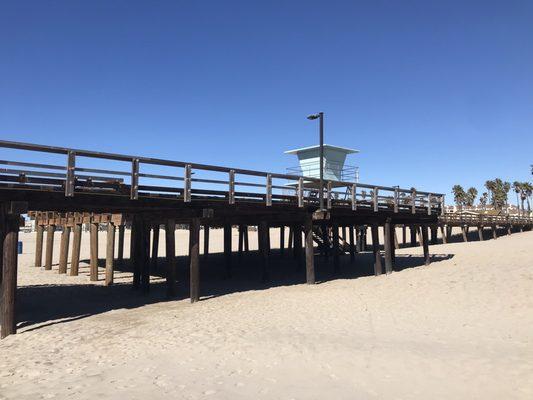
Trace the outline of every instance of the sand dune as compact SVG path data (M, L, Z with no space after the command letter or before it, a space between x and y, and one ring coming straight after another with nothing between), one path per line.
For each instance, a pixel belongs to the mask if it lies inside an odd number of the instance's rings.
M62 276L33 267L33 236L22 234L26 253L20 257L19 280L20 332L0 342L0 399L72 398L77 399L196 399L205 398L228 399L389 399L533 399L533 232L524 232L488 241L431 246L430 253L440 255L429 267L422 266L421 248L409 248L398 250L399 272L379 277L371 277L371 258L359 254L354 265L344 256L341 274L334 280L331 275L332 266L321 260L316 272L322 283L308 287L291 257L272 254L272 283L261 286L259 266L254 254L238 262L233 280L223 280L223 264L219 256L212 256L208 265L202 266L202 301L191 306L187 298L185 258L180 259L180 291L177 300L165 302L162 279L154 275L151 293L145 297L131 290L131 272L117 271L117 284L111 287L88 283L86 262L79 277ZM178 254L186 254L186 232L177 234ZM213 251L222 250L220 231L213 231ZM87 236L81 258L88 257Z

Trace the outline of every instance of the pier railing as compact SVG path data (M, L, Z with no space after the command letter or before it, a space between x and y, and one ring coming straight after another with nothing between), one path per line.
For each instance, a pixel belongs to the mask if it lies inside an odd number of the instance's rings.
M234 204L238 202L260 202L268 206L280 204L302 207L319 205L319 179L300 175L284 174L144 157L7 141L0 141L0 148L9 149L9 159L0 159L0 186L6 189L22 189L42 191L63 191L66 197L72 197L84 193L127 196L132 200L148 197L173 199L187 203L199 200L213 200ZM328 209L339 207L376 211L387 210L394 212L440 214L444 208L444 195L414 190L349 182L325 180L323 189ZM33 162L48 159L52 154L55 158L54 163ZM286 181L293 181L289 186Z
M533 225L533 217L513 215L496 215L484 214L462 213L444 213L439 219L441 223L450 225L465 226L501 225Z

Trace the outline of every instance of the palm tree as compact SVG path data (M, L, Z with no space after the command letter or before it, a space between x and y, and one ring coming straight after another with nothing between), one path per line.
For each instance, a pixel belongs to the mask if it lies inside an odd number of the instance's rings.
M478 193L477 189L473 187L470 187L467 191L465 195L466 199L466 205L471 207L472 206L473 206Z
M488 194L487 192L483 192L479 200L480 205L481 205L483 209L484 211L488 200Z
M518 182L519 181L514 181L512 185L513 188L516 194L516 198L517 200L516 205L517 203L517 207L520 211L519 196L519 195L522 191L522 183Z
M452 191L454 195L454 200L457 206L462 210L462 206L466 204L466 194L462 186L460 185L455 185L452 187Z

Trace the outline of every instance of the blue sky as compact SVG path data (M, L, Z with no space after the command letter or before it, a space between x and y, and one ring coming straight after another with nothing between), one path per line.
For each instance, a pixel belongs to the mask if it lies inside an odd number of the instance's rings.
M307 113L325 111L326 143L361 149L361 154L347 161L360 166L362 182L449 193L454 183L481 188L486 179L498 177L512 181L530 179L529 166L533 161L533 1L267 1L41 1L3 1L0 6L0 138L15 140L281 172L296 164L294 156L284 155L283 150L317 143L317 124L306 120Z

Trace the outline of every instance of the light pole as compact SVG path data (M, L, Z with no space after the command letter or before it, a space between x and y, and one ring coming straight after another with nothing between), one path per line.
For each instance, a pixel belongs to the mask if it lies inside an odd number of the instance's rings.
M317 114L309 115L307 118L311 120L319 119L319 141L320 145L319 150L319 161L320 165L319 168L320 180L319 187L320 185L319 192L319 198L320 210L324 210L323 182L323 172L324 150L324 119L324 112L320 112Z

